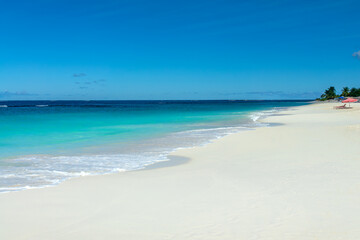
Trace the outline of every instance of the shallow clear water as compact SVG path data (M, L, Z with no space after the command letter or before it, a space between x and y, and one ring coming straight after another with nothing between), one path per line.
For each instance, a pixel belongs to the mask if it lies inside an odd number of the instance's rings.
M307 104L307 102L293 101L5 101L0 103L0 192L52 185L74 176L102 174L120 171L135 170L156 162L166 160L166 155L177 148L195 146L225 135L243 130L248 130L257 125L256 119L263 115L270 114L278 109Z

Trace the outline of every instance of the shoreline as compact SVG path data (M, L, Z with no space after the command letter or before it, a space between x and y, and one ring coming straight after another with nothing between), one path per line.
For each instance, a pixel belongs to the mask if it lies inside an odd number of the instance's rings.
M233 134L238 134L244 131L251 131L259 129L257 128L269 127L273 127L283 125L282 123L270 122L266 122L260 121L273 116L280 116L287 115L280 112L285 112L291 110L291 108L297 108L295 107L285 107L285 109L280 110L273 114L267 115L264 117L261 116L257 119L252 121L257 124L266 124L265 126L261 126L257 125L258 126L249 127L245 130L246 129L236 132L227 134L218 138L210 139L205 143L198 145L190 147L186 147L182 148L182 147L175 149L165 156L169 160L155 162L149 165L146 165L143 169L132 170L135 171L151 170L153 169L171 167L187 163L192 159L175 154L179 151L183 150L187 150L196 148L203 147L214 142L215 141ZM269 110L260 111L260 113L271 111L274 109ZM109 173L112 174L120 174L118 173ZM259 113L258 111L253 113ZM306 104L302 106L307 106Z
M284 111L287 111L292 108L298 106L290 106L288 107L274 107L270 109L258 111L250 112L247 114L246 121L237 126L227 127L211 128L208 130L229 129L242 129L235 132L223 133L223 136L212 136L202 142L192 146L185 146L175 147L174 149L164 152L159 155L159 160L153 162L136 169L125 169L117 170L117 168L101 173L92 173L85 170L78 172L70 173L72 172L64 172L64 174L73 176L63 179L58 179L53 183L49 183L44 185L38 186L29 185L20 187L17 189L13 189L13 187L9 187L9 190L3 190L8 188L6 187L1 188L0 195L15 192L52 187L55 187L67 181L78 178L118 174L131 171L138 171L152 169L164 166L165 167L172 165L179 165L178 157L173 158L172 155L179 150L188 149L204 146L229 135L245 131L254 130L261 127L269 127L276 126L278 123L263 123L262 120L268 117L274 116ZM52 158L65 157L91 157L100 155L103 156L115 156L122 153L113 152L109 154L104 153L95 155L91 154L69 156L44 154L28 155L20 157L12 157L15 159L25 159L41 157L48 157ZM202 131L208 129L195 129L191 130L169 133L172 134L178 134L196 131ZM172 161L176 161L173 164Z
M245 131L228 135L204 146L179 150L172 154L183 159L176 160L178 164L145 170L124 172L119 174L85 177L72 179L52 188L46 188L15 192L0 195L0 239L113 239L117 238L130 239L309 239L358 239L360 232L357 227L360 222L360 209L358 202L360 191L358 185L360 166L360 150L356 147L360 142L360 108L356 104L352 110L334 110L331 102L296 107L279 116L270 116L262 121L280 123L276 126L258 128L254 131Z

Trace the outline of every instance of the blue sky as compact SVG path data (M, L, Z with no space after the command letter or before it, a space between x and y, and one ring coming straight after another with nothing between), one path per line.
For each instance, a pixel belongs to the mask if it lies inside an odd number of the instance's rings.
M360 87L360 54L356 54L360 49L360 0L333 0L273 1L267 0L231 1L193 0L153 1L63 0L21 1L3 1L0 10L0 99L120 99L288 99L315 98L328 86L333 85L339 89L344 86Z

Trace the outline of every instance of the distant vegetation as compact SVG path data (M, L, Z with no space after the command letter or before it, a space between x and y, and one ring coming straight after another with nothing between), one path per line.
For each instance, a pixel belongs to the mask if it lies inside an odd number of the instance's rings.
M342 90L340 95L337 94L335 87L332 86L325 90L325 91L321 96L321 97L316 100L318 100L323 101L333 99L340 97L360 97L360 88L353 88L349 89L349 87L344 87Z

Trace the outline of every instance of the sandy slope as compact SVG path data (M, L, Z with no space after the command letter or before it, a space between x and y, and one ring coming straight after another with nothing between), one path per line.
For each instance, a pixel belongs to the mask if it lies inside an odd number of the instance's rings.
M242 132L228 136L204 147L177 151L175 155L191 159L182 164L147 170L95 177L83 177L66 182L57 187L4 194L0 195L0 240L32 239L39 240L72 239L76 240L105 239L143 240L152 239L222 239L327 239L360 239L360 104L354 104L355 108L351 110L333 110L330 103L300 107L287 111L283 115L270 117L264 121L284 124L273 127Z

